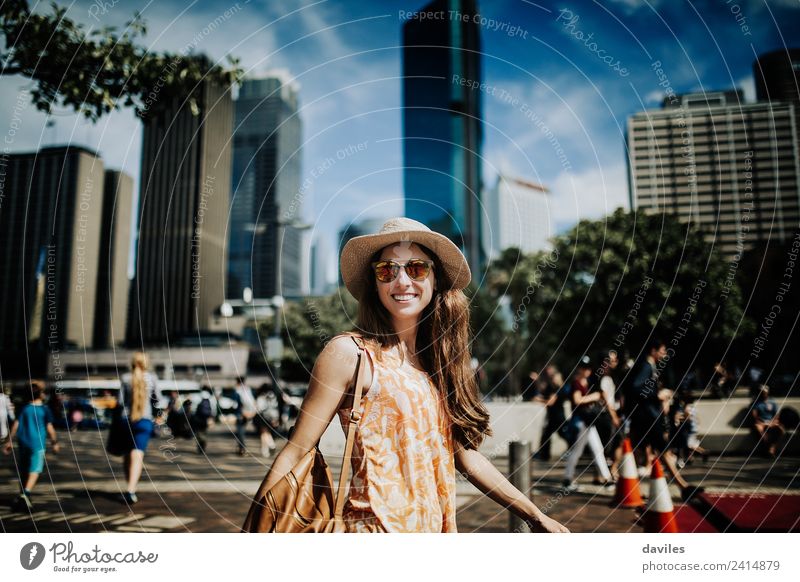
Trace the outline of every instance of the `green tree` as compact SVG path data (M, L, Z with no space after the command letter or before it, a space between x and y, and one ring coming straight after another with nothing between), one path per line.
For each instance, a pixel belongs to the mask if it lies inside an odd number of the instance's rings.
M485 393L495 394L499 391L497 387L498 379L504 378L504 370L508 369L499 354L503 353L508 336L503 327L504 325L498 303L485 289L477 289L472 285L464 291L470 299L470 320L473 337L471 348L472 356L477 358L486 375L486 379L480 383L480 390Z
M538 298L539 288L542 278L542 270L553 263L548 252L525 254L516 248L505 249L488 267L483 284L473 299L473 319L478 319L480 325L474 326L476 335L473 351L483 363L488 376L488 391L495 395L518 394L527 380L528 372L542 365L536 352L544 344L528 342L526 322L530 310L537 310L538 303L531 299ZM488 311L491 317L479 314ZM475 306L483 308L476 311Z
M311 297L296 301L287 302L282 310L281 319L281 328L284 345L284 356L281 364L282 370L281 374L285 380L307 381L317 357L328 341L337 334L350 330L354 327L357 310L357 303L344 288L337 293L323 297ZM260 326L259 333L265 341L274 331L274 322L267 321Z
M752 330L752 323L743 316L741 291L735 280L735 268L719 254L717 248L707 243L699 230L668 215L652 215L618 210L601 220L581 222L554 242L559 253L557 268L546 273L549 290L564 289L562 293L545 297L552 305L552 317L529 320L530 332L542 329L551 342L560 339L559 351L567 357L566 365L582 354L600 348L615 347L636 357L649 337L661 337L674 352L670 366L674 373L682 375L688 366L709 365L713 360L722 358L736 335Z
M620 209L600 220L582 220L566 233L553 239L553 251L522 255L515 250L508 251L489 267L487 291L491 296L509 295L517 329L511 331L511 346L521 355L516 358L517 365L529 369L553 360L566 372L571 371L581 355L603 348L612 348L637 356L648 338L659 336L673 349L668 368L678 380L689 366L707 366L724 357L734 337L752 331L753 323L743 315L741 290L734 276L736 269L704 240L701 232L668 216L634 213Z
M145 115L149 108L148 98L157 86L159 99L180 96L187 98L191 110L196 114L198 110L195 92L201 80L207 79L227 87L241 78L243 71L239 68L237 59L229 58L230 69L212 64L203 56L189 54L188 50L181 53L154 53L136 42L146 33L146 23L136 14L121 34L113 26L87 31L83 25L66 17L67 10L52 2L50 14L32 13L26 0L7 0L0 5L0 32L4 39L4 49L0 53L3 64L2 75L20 74L31 79L34 85L31 94L32 103L40 110L49 113L56 107L64 107L80 113L95 122L104 114L122 107L134 107L139 115Z

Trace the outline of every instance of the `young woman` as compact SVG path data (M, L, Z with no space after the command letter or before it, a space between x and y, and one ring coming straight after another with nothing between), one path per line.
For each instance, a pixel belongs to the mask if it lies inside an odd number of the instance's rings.
M156 385L156 377L148 371L148 361L146 355L141 352L135 352L132 361L132 372L121 377L122 387L122 397L123 415L127 417L130 426L133 439L133 448L124 457L124 468L127 485L127 490L124 496L124 501L130 505L138 502L136 490L143 468L143 458L153 431L154 419L152 407Z
M567 532L566 528L549 518L515 487L476 449L490 432L488 413L480 402L468 351L469 305L463 290L472 278L465 257L449 239L410 219L398 218L387 221L379 233L352 238L342 250L341 269L346 287L360 303L356 334L365 341L367 358L362 380L362 400L354 403L347 389L357 364L358 348L348 335L337 336L328 343L316 361L308 391L291 438L275 460L267 477L266 488L270 489L316 444L337 412L344 428L354 407L360 414L352 458L353 477L343 516L348 532L456 532L456 468L492 499L527 521L536 531Z
M592 372L592 368L588 357L584 357L578 365L572 384L571 397L573 407L572 414L578 429L577 439L568 451L563 482L564 488L569 491L576 491L575 475L577 464L587 445L589 446L597 469L601 478L598 482L609 486L613 483L612 476L606 463L603 446L594 423L598 415L605 405L605 394L600 390L590 393L588 380Z

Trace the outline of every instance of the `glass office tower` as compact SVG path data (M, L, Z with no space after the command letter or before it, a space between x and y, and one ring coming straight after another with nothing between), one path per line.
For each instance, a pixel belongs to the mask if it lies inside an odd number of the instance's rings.
M482 132L480 92L469 88L461 79L481 83L479 24L474 22L477 6L475 0L434 0L419 11L442 14L444 18L409 18L403 28L403 69L404 183L406 216L422 222L434 230L447 235L465 253L475 278L484 261L481 239L481 154Z

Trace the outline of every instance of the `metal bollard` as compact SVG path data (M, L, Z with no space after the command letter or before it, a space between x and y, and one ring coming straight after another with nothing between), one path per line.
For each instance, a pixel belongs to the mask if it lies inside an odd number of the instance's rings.
M513 485L527 496L530 496L531 482L531 445L529 441L512 441L509 445L509 480ZM530 529L526 522L512 513L510 513L509 532L516 533L529 533Z

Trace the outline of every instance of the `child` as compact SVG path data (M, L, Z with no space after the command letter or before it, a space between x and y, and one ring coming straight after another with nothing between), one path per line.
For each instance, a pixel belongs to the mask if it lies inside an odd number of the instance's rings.
M12 443L15 436L18 440L18 464L20 481L22 492L17 502L17 507L32 510L31 491L35 485L44 467L44 462L46 446L46 436L49 435L55 453L59 452L60 448L53 425L53 416L49 408L44 406L43 401L45 390L44 384L39 381L31 381L30 386L30 403L24 407L12 426L9 440L4 447L4 453L9 454L12 449Z

